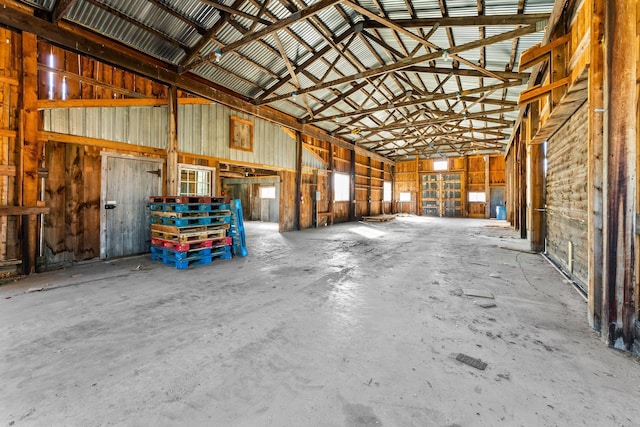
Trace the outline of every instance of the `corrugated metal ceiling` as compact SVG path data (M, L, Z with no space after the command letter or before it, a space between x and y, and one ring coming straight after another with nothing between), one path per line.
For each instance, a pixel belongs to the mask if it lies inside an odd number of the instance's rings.
M496 142L491 147L491 152L501 152L517 114L514 104L524 86L523 74L510 73L518 68L518 59L521 53L541 40L546 16L536 16L537 24L521 21L525 14L550 14L554 0L361 0L356 2L321 0L270 0L241 0L76 0L63 16L64 20L131 47L228 89L259 104L265 104L390 157L471 154L488 139ZM508 15L504 25L469 25L469 21L480 16ZM23 0L25 4L50 12L56 7L56 0ZM524 27L531 29L516 39L501 35ZM488 93L480 88L499 84L507 86ZM319 5L326 6L315 13L307 13L308 8ZM264 32L261 37L251 36L258 31Z

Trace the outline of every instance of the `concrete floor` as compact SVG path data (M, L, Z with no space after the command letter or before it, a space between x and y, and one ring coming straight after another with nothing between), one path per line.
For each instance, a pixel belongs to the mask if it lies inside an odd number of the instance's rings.
M610 349L587 327L584 300L542 256L526 253L528 247L504 222L410 217L401 217L390 223L354 223L279 235L271 224L247 223L249 256L186 270L176 270L139 257L80 265L68 269L34 276L0 288L0 426L380 426L637 426L640 422L640 365L636 357ZM483 360L489 365L482 371L455 360L458 352ZM466 290L490 291L496 298L491 300L463 295ZM482 309L481 302L494 302L498 307ZM47 285L42 293L24 291Z

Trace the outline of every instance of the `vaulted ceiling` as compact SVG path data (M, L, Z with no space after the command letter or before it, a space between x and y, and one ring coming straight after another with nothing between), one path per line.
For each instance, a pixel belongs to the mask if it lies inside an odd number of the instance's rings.
M503 152L518 114L517 98L530 75L518 72L518 59L522 51L541 41L554 1L550 0L305 0L23 0L23 4L33 7L37 14L53 24L62 23L98 34L101 38L126 45L155 59L186 78L197 78L227 89L257 106L266 105L294 117L302 124L312 124L338 137L393 160L419 156L423 158Z

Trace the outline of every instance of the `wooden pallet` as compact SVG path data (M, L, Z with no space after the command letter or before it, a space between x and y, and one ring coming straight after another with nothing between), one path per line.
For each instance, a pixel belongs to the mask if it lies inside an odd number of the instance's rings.
M203 204L193 203L151 203L148 208L153 212L207 212L230 211L230 204L226 203L219 203L214 203Z
M165 256L161 254L157 253L156 254L152 253L151 260L161 262L166 265L172 266L178 269L185 269L194 266L210 264L217 258L225 260L231 258L232 256L229 245L224 247L225 248L218 249L206 255L200 255L192 256L182 259L175 259L170 256Z
M394 220L396 217L396 215L377 215L375 216L364 216L362 217L363 221L368 222L384 222Z
M168 248L152 246L150 250L152 257L161 257L170 260L177 261L195 257L200 257L212 254L212 247L204 247L196 248L185 251L179 251Z
M230 224L225 224L214 226L183 227L179 227L156 224L151 224L151 235L156 238L178 242L182 243L197 240L204 240L219 237L225 237Z
M186 212L182 211L151 211L151 216L157 217L174 218L202 217L210 216L211 212L199 211L190 211Z
M220 203L224 203L224 198L220 198L199 196L151 196L149 199L151 203L166 203L189 204L203 204Z
M163 225L179 227L195 227L200 226L221 225L230 223L230 215L219 214L221 215L209 216L201 216L195 217L191 216L178 218L173 217L151 216L151 225Z
M161 247L171 249L177 251L186 251L201 248L210 247L215 248L223 246L227 246L232 244L232 239L229 237L219 237L202 240L194 240L185 242L181 242L152 237L151 245L155 247Z

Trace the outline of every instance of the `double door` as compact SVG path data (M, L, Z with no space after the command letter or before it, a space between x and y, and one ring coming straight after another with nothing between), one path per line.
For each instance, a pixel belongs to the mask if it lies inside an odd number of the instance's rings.
M462 174L458 173L422 174L421 187L421 201L422 215L430 216L449 217L461 217L463 213L463 205L462 186L461 182Z

